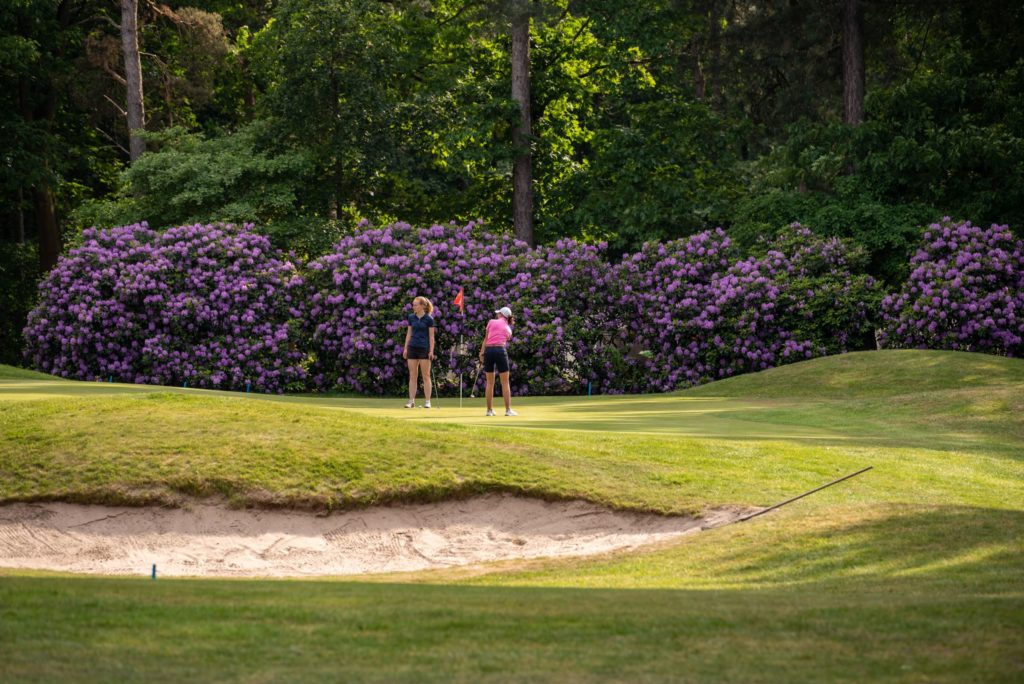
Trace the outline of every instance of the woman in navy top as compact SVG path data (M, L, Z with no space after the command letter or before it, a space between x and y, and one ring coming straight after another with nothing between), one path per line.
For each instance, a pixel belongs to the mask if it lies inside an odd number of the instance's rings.
M414 408L418 385L418 375L422 374L425 399L424 408L431 408L432 386L430 372L431 362L434 357L435 333L435 322L431 315L434 307L426 297L418 296L413 300L412 307L414 312L408 316L408 327L402 356L407 360L409 372L409 401L405 404L405 408Z

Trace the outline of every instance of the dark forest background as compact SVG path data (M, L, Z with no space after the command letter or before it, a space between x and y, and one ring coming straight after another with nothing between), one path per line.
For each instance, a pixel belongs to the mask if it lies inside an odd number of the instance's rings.
M196 0L168 3L135 0L5 0L0 12L0 362L20 363L20 333L39 278L86 228L146 221L154 227L209 221L253 222L278 245L312 259L367 220L377 225L398 219L416 224L480 219L536 245L568 237L587 242L606 241L613 258L649 241L673 239L719 225L748 250L796 220L819 234L843 236L867 248L870 275L898 284L923 226L946 215L980 224L1008 224L1020 236L1024 215L1024 3L995 0L787 0L759 2L716 0L401 0Z

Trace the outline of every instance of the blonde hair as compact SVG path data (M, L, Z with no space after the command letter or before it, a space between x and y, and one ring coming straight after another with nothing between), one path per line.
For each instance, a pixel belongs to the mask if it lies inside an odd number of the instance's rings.
M434 307L430 300L425 297L421 296L416 296L413 301L414 303L418 302L423 305L428 315L432 314Z

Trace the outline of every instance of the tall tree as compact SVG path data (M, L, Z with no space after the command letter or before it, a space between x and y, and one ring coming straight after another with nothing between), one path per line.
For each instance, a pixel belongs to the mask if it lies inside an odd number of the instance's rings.
M387 190L388 170L402 164L402 133L409 124L408 97L416 76L413 56L420 46L405 44L400 33L403 16L395 6L370 0L323 0L314 4L300 0L283 0L276 10L275 19L257 39L269 87L265 102L269 114L274 118L280 140L308 150L322 181L305 202L334 217L357 213Z
M127 118L129 133L130 159L133 163L145 152L145 141L142 135L145 129L142 71L138 37L138 0L121 0L121 17L120 30L123 49L126 87L127 93Z
M532 246L534 245L532 159L531 149L532 139L530 72L530 23L529 0L518 0L512 8L511 23L511 72L512 98L519 106L519 118L513 130L513 142L515 149L513 172L513 212L514 232L517 238Z
M32 204L39 250L40 272L46 272L56 264L61 249L61 238L54 196L55 175L52 166L50 149L57 124L59 91L52 74L32 74L25 72L18 76L18 100L21 117L30 135L29 154L37 159L39 166L32 173ZM57 5L55 14L38 16L22 15L18 17L22 36L32 35L34 46L42 58L39 62L44 65L60 64L64 59L64 45L59 38L72 22L72 1L64 0ZM33 35L35 26L47 26L52 32L40 36Z
M865 77L863 28L863 12L860 0L844 0L842 12L843 114L844 123L855 126L860 124L864 118Z

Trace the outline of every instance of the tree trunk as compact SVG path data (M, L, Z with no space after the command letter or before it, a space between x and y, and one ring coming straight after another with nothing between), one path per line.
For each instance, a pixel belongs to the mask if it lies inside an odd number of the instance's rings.
M130 160L133 164L145 151L145 142L141 135L145 128L142 73L138 39L138 29L137 20L138 0L121 0L121 32L127 88L127 112L130 146Z
M47 152L41 149L37 152L42 159L42 171L31 189L33 204L33 215L36 231L40 272L46 274L57 262L61 248L60 228L57 221L52 183ZM22 117L26 122L41 121L45 130L51 132L56 119L58 90L54 87L51 78L43 79L45 84L41 101L37 104L32 102L29 96L29 82L24 79L19 79L19 101ZM70 23L70 4L62 1L57 7L57 24L63 31ZM58 64L64 53L59 46L55 52ZM19 187L19 199L23 198L22 189Z
M39 261L42 274L48 272L57 262L60 251L60 235L56 215L52 190L47 186L40 186L33 190L36 220L38 235Z
M721 13L718 1L710 0L707 4L707 8L709 20L709 37L708 52L710 60L709 75L709 81L712 107L718 109L721 103Z
M697 101L704 101L706 82L702 60L704 56L703 45L703 33L696 32L691 37L687 46L678 52L676 63L676 77L679 84L692 84ZM676 25L681 25L689 15L692 10L690 0L673 0L670 6L671 10L671 21Z
M512 18L512 47L511 51L512 99L519 103L520 119L513 131L513 142L515 149L515 156L513 172L513 209L514 231L516 238L534 246L531 140L530 74L530 61L529 46L530 18L525 6L527 2L520 2Z
M703 102L705 97L705 89L706 83L701 62L702 57L701 48L701 42L699 37L695 37L692 42L692 74L694 86L695 98L699 101Z
M856 126L864 120L865 74L863 40L863 11L859 0L844 0L842 23L843 94L844 112L844 123Z

